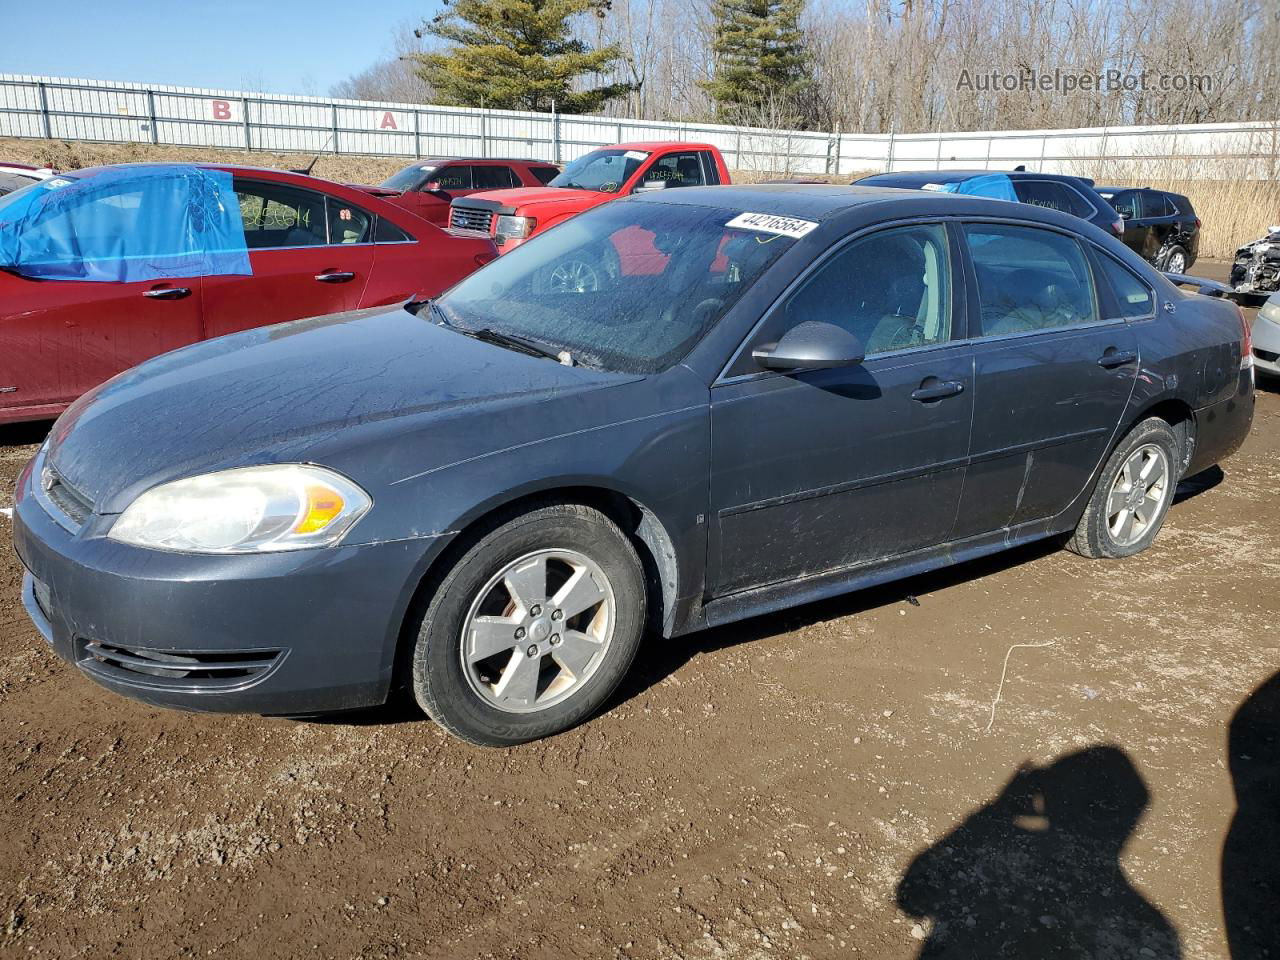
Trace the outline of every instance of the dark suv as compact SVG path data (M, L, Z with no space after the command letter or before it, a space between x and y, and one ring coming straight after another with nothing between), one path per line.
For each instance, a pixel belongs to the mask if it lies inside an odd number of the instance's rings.
M1197 259L1201 223L1187 197L1153 188L1100 187L1096 190L1119 214L1123 220L1122 242L1161 270L1182 275Z
M1116 212L1094 189L1092 180L1074 176L1023 171L967 170L929 170L878 174L854 181L859 186L879 186L929 190L1006 199L1057 210L1088 221L1114 236L1122 236L1123 224Z

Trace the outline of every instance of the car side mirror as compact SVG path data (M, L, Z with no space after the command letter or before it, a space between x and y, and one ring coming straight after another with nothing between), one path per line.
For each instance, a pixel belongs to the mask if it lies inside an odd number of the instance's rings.
M634 194L644 193L666 189L671 185L672 181L668 180L649 180L643 182L633 190Z
M816 370L852 366L862 363L865 357L865 348L854 334L835 324L819 321L805 321L788 330L777 343L763 345L753 350L753 357L759 366L771 370L787 371Z

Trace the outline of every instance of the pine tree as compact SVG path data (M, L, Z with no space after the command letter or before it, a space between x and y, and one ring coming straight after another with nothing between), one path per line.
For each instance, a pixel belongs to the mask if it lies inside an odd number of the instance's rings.
M592 49L571 34L572 19L589 12L603 17L610 0L444 0L446 11L424 25L424 31L452 44L443 51L417 54L419 75L436 91L437 99L444 104L541 111L554 109L564 113L594 112L610 99L627 94L633 87L623 82L575 90L577 78L605 72L623 56L615 45Z
M715 103L718 117L729 122L744 122L764 104L798 103L812 85L800 22L805 0L714 0L715 33L712 48L716 58L714 77L704 86Z

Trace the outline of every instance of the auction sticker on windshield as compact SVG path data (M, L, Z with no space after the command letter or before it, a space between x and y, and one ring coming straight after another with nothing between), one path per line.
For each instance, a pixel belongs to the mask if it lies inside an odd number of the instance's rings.
M797 238L804 237L819 224L812 221L760 213L744 212L726 223L726 227L750 230Z

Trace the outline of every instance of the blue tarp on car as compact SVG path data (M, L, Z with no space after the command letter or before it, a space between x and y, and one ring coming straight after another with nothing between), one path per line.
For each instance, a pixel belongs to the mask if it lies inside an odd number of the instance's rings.
M985 197L1015 202L1019 200L1010 178L1004 174L990 174L970 178L937 186L937 191L959 194Z
M115 166L87 176L57 176L0 198L0 267L32 278L106 282L134 282L186 277L251 274L239 204L230 173L184 165Z

